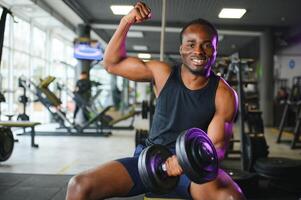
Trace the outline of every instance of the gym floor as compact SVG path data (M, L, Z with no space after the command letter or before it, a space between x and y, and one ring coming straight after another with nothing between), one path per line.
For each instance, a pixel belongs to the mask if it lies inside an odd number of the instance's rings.
M127 156L131 156L133 152L135 144L135 131L113 130L112 135L108 137L74 136L36 136L36 142L39 146L39 148L30 148L30 136L16 136L23 130L14 130L15 138L19 140L19 142L15 143L13 154L7 161L0 163L0 173L34 174L72 175L104 163L111 160ZM297 149L291 150L287 143L276 144L277 130L272 128L267 128L265 131L265 135L270 151L269 157L283 157L297 159L301 159L301 149ZM140 119L138 118L135 122L135 128L148 128L148 121ZM46 131L55 130L55 125L44 125L37 127L37 131ZM292 139L292 135L285 133L283 138L288 140ZM239 139L238 131L234 131L237 133L234 137ZM235 144L235 149L239 148L238 144Z

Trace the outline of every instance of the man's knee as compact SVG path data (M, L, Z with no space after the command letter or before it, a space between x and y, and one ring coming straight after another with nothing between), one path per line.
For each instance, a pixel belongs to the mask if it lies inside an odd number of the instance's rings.
M87 178L83 175L75 175L77 176L73 176L69 181L67 191L67 200L75 200L84 199L88 199L89 193L90 190L91 192L91 187L92 187Z

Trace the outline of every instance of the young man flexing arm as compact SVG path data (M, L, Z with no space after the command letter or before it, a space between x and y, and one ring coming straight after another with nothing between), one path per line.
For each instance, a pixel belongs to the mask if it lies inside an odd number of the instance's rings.
M113 161L93 169L84 172L74 177L70 180L66 197L68 200L91 199L102 199L115 196L131 196L147 192L146 188L143 187L137 171L137 157L123 160ZM108 72L117 75L136 81L154 81L158 95L161 91L172 71L171 67L166 63L158 61L150 61L146 63L137 58L126 56L125 45L126 34L133 23L138 23L148 19L150 16L150 10L143 2L138 2L133 10L127 15L123 17L116 31L110 41L107 47L104 58L104 66ZM181 68L181 78L185 87L191 90L197 90L204 87L208 84L211 67L215 60L216 52L216 48L211 47L217 44L217 34L213 34L208 25L193 24L185 28L183 41L180 50L183 62ZM226 130L231 126L233 117L236 111L235 93L221 80L218 85L215 100L215 107L216 111L207 129L208 134L218 151L220 161L223 157L230 133ZM225 172L220 169L217 179L208 183L199 185L186 180L183 193L187 193L184 198L203 199L244 199L237 186ZM182 172L177 163L177 158L174 156L167 161L167 173L171 175L180 175Z
M121 76L130 80L137 81L155 81L156 91L159 92L167 78L170 73L170 66L166 63L155 60L153 60L146 62L136 57L131 57L126 55L125 42L126 44L126 36L132 24L136 23L140 23L150 18L151 16L151 11L143 2L138 2L130 13L122 18L118 27L116 31L110 41L106 49L104 56L104 66L107 71L112 74L116 75Z

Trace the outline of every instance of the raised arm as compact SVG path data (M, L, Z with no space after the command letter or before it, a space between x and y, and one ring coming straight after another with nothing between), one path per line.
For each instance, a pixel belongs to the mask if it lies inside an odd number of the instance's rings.
M140 23L150 18L151 12L150 8L142 2L138 2L130 13L122 18L118 27L108 44L105 51L103 63L106 70L110 73L124 77L131 80L138 81L149 81L153 79L153 72L151 68L155 66L158 67L165 64L158 61L154 61L144 62L140 59L136 57L130 57L126 55L126 36L132 24L136 23Z
M225 155L228 145L230 139L232 134L233 122L235 116L237 112L238 101L236 92L223 80L221 80L218 87L215 99L216 111L214 116L208 128L208 135L214 144L218 154L219 161L222 161Z

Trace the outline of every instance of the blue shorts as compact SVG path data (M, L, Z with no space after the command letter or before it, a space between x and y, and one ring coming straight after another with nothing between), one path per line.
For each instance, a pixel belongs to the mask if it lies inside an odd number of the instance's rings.
M150 191L146 188L144 186L140 178L138 170L138 159L141 152L145 147L141 145L138 145L135 150L134 156L132 157L124 158L116 160L117 161L124 165L124 166L127 170L134 184L134 185L126 196L126 197L133 196L146 193L148 197L175 198L191 199L190 193L189 190L191 182L189 178L185 175L181 175L180 180L177 187L172 191L169 193L165 195L158 195L150 193ZM174 149L170 149L174 154L175 150Z

